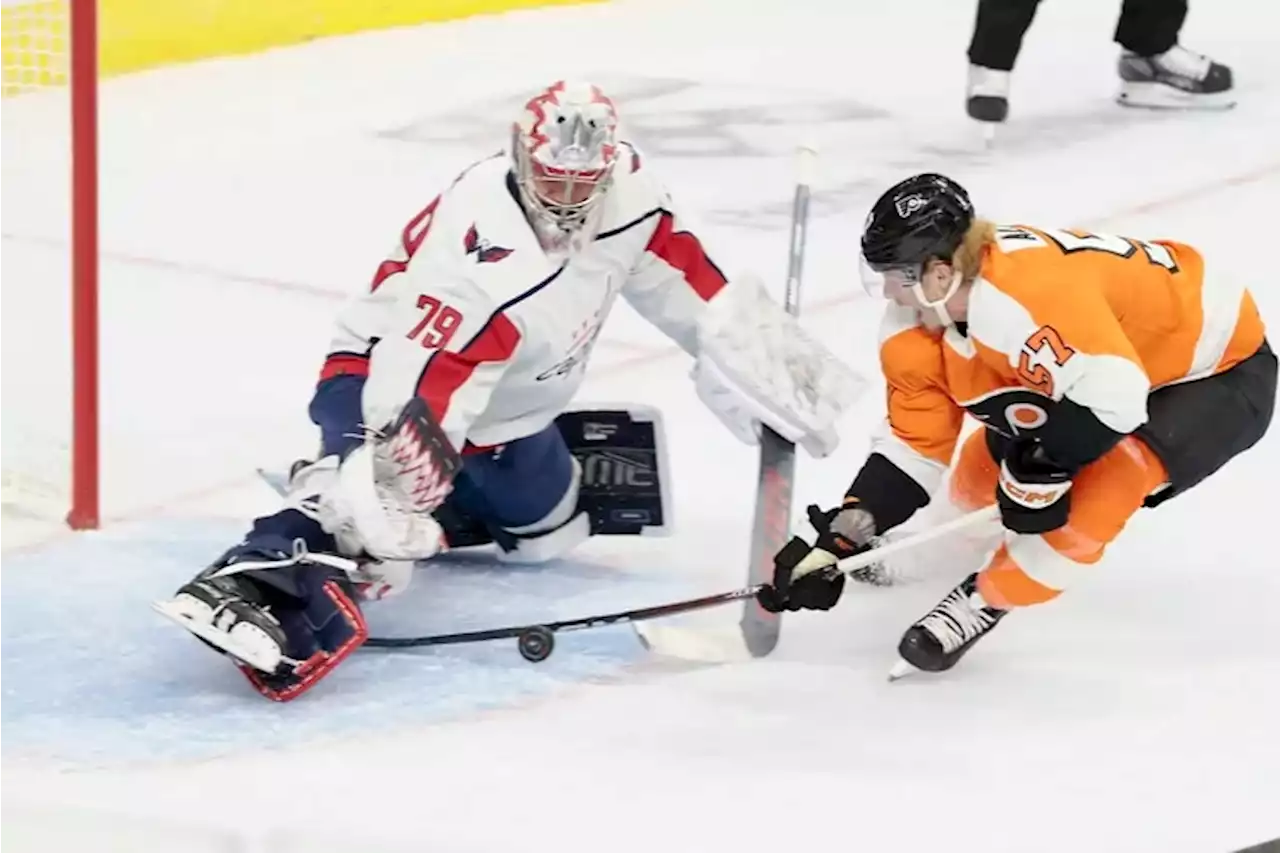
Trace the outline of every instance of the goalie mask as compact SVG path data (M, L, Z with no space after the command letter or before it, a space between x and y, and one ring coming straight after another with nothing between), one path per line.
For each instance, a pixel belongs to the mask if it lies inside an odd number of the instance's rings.
M613 103L595 85L567 83L561 80L527 102L520 118L513 127L512 158L521 200L529 214L568 231L580 228L608 190L617 156L616 132L617 116Z

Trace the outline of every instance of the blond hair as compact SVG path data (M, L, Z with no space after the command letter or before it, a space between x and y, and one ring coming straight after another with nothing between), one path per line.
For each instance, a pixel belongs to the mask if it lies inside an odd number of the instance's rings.
M972 221L953 257L955 268L961 271L963 282L969 282L977 277L987 247L995 242L995 224L988 220L977 218Z

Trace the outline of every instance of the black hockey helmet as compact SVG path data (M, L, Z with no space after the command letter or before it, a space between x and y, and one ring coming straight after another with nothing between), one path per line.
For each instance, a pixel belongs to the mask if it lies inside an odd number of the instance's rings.
M861 254L866 265L878 273L894 270L919 273L925 263L934 258L950 261L973 220L973 206L966 191L952 179L936 173L922 173L908 178L889 188L873 205L866 221L861 239Z

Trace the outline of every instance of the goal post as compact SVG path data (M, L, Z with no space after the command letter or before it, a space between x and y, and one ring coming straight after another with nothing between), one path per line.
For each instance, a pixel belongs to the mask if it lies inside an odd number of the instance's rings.
M5 206L9 215L3 232L7 311L3 463L3 509L7 533L22 525L34 535L65 523L74 529L95 529L142 493L115 474L114 464L124 468L119 447L128 441L109 397L100 393L100 381L114 388L116 362L100 355L99 310L112 314L116 260L100 273L99 206L112 218L114 197L99 194L99 84L117 76L214 57L246 56L273 47L305 44L316 38L492 13L600 0L384 0L374 3L327 0L2 0Z
M72 248L71 301L72 329L72 389L71 504L66 521L72 529L95 529L100 525L99 436L98 186L98 87L97 0L65 0L70 6L70 73L72 200L71 244Z
M45 450L13 441L6 454L41 456L40 470L11 478L6 470L5 487L22 493L39 480L39 490L64 495L67 524L74 529L94 529L100 525L98 310L98 0L0 0L3 19L3 96L6 100L25 98L61 99L69 113L69 136L40 138L39 144L65 148L69 165L69 216L64 238L69 246L70 292L69 340L71 373L69 410L71 417L70 437L65 440L66 468L44 459ZM22 126L24 113L6 108L6 117ZM21 208L10 207L10 215L22 230ZM6 503L22 504L27 495L6 495ZM64 287L56 281L38 281L30 286ZM33 128L9 128L15 139ZM23 319L10 301L10 316Z

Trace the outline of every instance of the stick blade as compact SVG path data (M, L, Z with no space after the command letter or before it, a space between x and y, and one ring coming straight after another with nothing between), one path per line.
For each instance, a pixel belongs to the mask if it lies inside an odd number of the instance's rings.
M720 664L750 661L755 656L749 648L741 631L736 629L717 630L701 628L695 629L640 623L635 623L633 627L641 642L650 652L665 657L710 664Z

